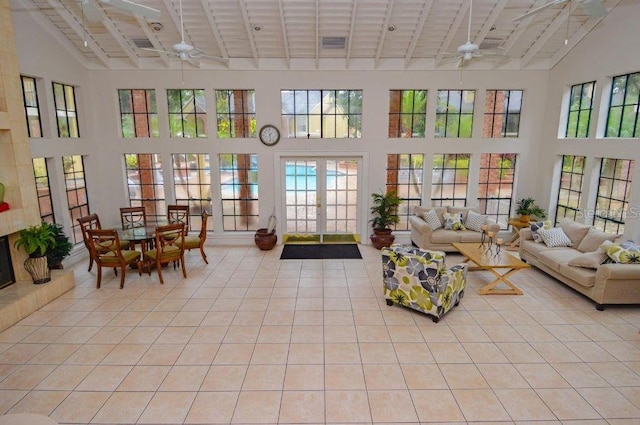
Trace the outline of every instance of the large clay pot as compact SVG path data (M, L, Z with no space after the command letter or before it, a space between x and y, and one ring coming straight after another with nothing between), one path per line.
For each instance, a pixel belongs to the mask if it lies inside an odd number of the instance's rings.
M375 248L379 250L384 247L388 247L392 245L396 237L392 233L392 229L374 229L374 234L371 235L370 238Z
M274 229L270 233L267 228L261 228L256 231L254 238L255 243L260 250L271 250L275 245L277 241L277 236Z

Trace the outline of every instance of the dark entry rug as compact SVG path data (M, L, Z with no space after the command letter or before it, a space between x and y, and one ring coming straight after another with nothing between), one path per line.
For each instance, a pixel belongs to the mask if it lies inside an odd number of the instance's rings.
M281 255L280 259L361 259L362 257L357 245L358 244L285 244Z

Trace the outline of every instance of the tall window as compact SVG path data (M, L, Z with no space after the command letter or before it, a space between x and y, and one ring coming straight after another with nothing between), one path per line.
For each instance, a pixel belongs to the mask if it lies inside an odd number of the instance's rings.
M563 155L562 165L555 220L556 224L562 218L567 217L574 220L577 218L580 205L580 201L582 190L582 184L584 176L584 166L585 156Z
M118 89L122 135L125 138L148 137L159 137L158 120L155 89Z
M638 124L638 115L640 104L640 72L614 77L612 85L605 137L614 137L627 138L638 137L640 134L640 127Z
M565 137L570 138L587 138L589 135L589 130L591 115L593 107L593 96L596 82L588 82L586 83L578 84L571 87L569 102L570 102Z
M601 163L599 184L596 202L596 208L594 216L594 226L599 229L609 233L623 233L626 216L628 209L628 202L633 176L634 160L612 159L603 158Z
M205 90L201 89L167 89L169 116L170 136L175 137L194 138L207 136L206 125L206 107Z
M475 90L438 90L435 130L436 137L470 138L472 134L473 118L475 94Z
M55 223L55 219L52 202L51 192L48 174L48 168L46 158L33 158L33 165L38 201L41 220L50 223Z
M57 121L58 135L60 137L79 138L79 133L75 95L75 90L73 86L53 82L54 100Z
M166 211L165 194L161 154L124 154L127 176L127 184L130 206L144 206L146 212L147 218L156 219L166 217Z
M487 90L485 101L485 109L483 131L483 137L488 138L495 138L518 137L523 93L523 90Z
M478 197L480 211L494 219L503 229L507 228L511 209L515 169L516 165L516 154L507 154L483 153L480 158L479 192Z
M426 102L427 90L390 90L389 131L389 137L400 138L425 137L426 111Z
M84 171L83 158L80 154L71 156L63 156L62 159L64 178L68 205L72 226L72 235L75 244L83 241L82 231L76 219L90 214L87 193L87 189Z
M39 104L37 92L36 81L35 79L31 77L21 76L22 88L27 123L28 137L42 137L42 129L39 108Z
M466 202L469 170L470 154L435 154L433 158L432 176L431 199L433 206L465 206Z
M201 213L204 211L211 212L211 180L210 158L209 154L181 153L183 154L173 154L172 159L176 199L176 203L180 205L188 205L191 217L190 222L191 230L196 230L200 229L201 219Z
M362 126L362 90L281 90L282 112L282 127L283 137L296 138L360 138Z
M254 90L216 90L216 102L217 122L218 138L247 138L256 136L255 101L255 97Z
M387 154L386 192L393 191L403 200L397 212L400 217L400 221L395 228L397 230L409 230L408 218L411 214L415 205L421 205L424 161L424 154Z
M236 231L257 230L259 214L258 205L257 155L253 154L219 154L221 200L223 227L224 231Z

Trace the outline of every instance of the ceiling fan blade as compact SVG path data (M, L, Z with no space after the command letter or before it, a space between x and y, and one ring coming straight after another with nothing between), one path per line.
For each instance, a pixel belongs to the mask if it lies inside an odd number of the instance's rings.
M159 53L170 55L177 55L177 53L175 52L157 49L151 48L141 48L141 50L144 50Z
M227 58L205 54L198 54L200 55L192 56L196 59L204 59L211 60L224 63L228 63L229 59Z
M159 10L146 6L127 0L99 0L101 3L113 6L113 7L125 10L135 15L138 15L148 19L157 19L161 16L161 12Z
M554 0L534 9L524 14L512 19L512 22L517 22L534 15L552 6L566 2L568 0Z
M83 0L81 3L82 12L84 16L88 21L93 22L101 22L104 16L92 0Z
M579 3L584 12L592 18L600 18L605 16L608 12L607 8L603 4L601 0L585 0L583 1L579 1Z

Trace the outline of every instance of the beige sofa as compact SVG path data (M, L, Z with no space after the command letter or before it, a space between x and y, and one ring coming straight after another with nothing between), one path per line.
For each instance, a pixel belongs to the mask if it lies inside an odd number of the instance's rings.
M536 267L550 275L596 302L596 309L603 310L605 304L640 304L640 264L620 264L614 263L598 264L599 260L582 260L583 264L591 262L590 266L594 268L569 265L580 259L591 258L597 258L598 252L605 260L607 255L599 250L599 246L607 240L614 241L618 235L607 234L589 226L577 223L571 220L563 220L558 225L571 240L572 247L558 247L550 248L543 242L535 242L530 228L520 230L520 245L519 252L522 260Z
M446 230L444 227L433 231L423 218L423 214L429 210L435 210L441 224L444 224L443 214L446 212L453 213L461 213L463 222L466 222L467 215L470 209L478 213L478 209L467 207L427 207L415 206L413 212L409 219L411 231L411 239L414 244L422 249L450 252L455 252L457 251L451 244L455 242L481 242L481 233L473 230ZM500 230L500 226L494 220L487 218L485 224L487 224L487 231L491 231L497 234Z

